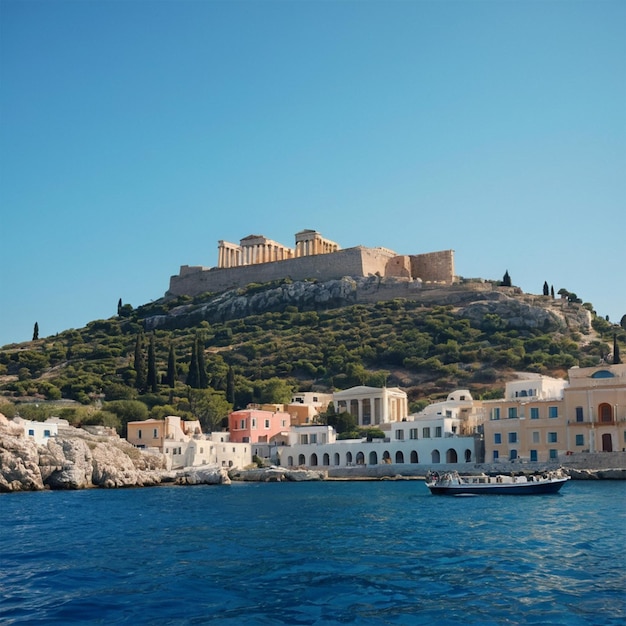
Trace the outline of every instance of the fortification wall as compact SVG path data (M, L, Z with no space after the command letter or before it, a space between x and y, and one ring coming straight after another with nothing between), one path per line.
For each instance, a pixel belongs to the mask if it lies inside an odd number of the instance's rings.
M454 280L454 254L453 250L447 250L411 256L411 276L426 282L442 282L450 285Z
M365 276L378 273L383 277L386 265L392 254L381 249L354 247L332 253L294 258L280 261L230 268L213 268L182 266L180 274L171 277L167 296L189 295L193 296L208 292L216 293L245 286L251 283L262 283L289 278L296 280L316 279L322 281L337 279L346 276Z
M409 283L414 279L425 282L452 284L455 280L453 250L416 255L397 255L393 252L384 248L368 248L359 246L325 254L299 257L278 261L228 268L208 268L200 266L182 266L179 274L170 278L170 284L167 296L189 295L194 296L207 292L216 293L243 287L251 283L263 283L290 278L295 281L316 279L320 281L339 279L345 276L360 277L372 276L406 278L408 283L403 290L412 290L416 286Z

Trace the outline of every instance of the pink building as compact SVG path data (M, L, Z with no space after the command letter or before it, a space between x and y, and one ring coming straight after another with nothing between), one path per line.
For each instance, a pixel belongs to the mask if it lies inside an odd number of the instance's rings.
M279 435L284 435L289 431L291 424L291 416L287 413L279 411L271 411L255 409L245 409L229 413L229 423L230 441L234 443L270 443Z

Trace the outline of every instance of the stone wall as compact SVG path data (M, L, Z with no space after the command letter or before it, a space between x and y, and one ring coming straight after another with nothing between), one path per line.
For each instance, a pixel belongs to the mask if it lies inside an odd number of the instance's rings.
M452 250L447 250L417 255L411 255L411 276L426 282L442 282L450 285L454 280L454 255Z
M377 275L383 277L418 278L423 281L451 284L454 280L454 269L453 254L451 250L421 255L403 256L395 255L392 251L382 248L368 248L359 246L327 254L299 257L285 260L231 268L208 268L200 266L182 266L179 274L171 277L169 289L166 295L173 297L183 295L195 296L205 292L217 293L246 286L251 283L264 283L289 278L295 281L312 279L323 281L339 279L345 276L362 277Z

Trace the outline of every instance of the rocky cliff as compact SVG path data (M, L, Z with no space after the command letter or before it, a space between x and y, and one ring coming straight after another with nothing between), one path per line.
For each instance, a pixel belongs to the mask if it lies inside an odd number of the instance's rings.
M190 327L204 321L213 323L271 312L280 312L290 305L301 311L330 309L361 303L370 303L401 298L422 303L426 306L452 305L459 316L478 322L490 314L497 317L505 326L513 328L540 328L547 332L562 331L566 329L585 331L591 328L591 313L581 306L543 296L528 295L513 287L500 287L491 283L477 281L450 285L425 285L419 280L371 276L359 278L349 277L324 282L310 281L286 281L278 285L257 286L253 289L235 289L209 297L201 303L185 305L173 308L165 315L156 315L143 320L147 329L165 328L169 329Z
M46 445L38 445L30 438L25 436L23 427L0 414L0 492L52 489L79 489L95 487L108 488L150 486L164 483L183 484L228 484L230 480L226 471L218 467L190 468L176 472L165 472L163 456L140 451L123 439L95 436L77 428L64 428L58 437L49 438Z

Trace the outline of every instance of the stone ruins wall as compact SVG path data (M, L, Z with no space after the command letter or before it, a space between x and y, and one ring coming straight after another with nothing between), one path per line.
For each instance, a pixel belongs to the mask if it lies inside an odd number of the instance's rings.
M182 266L179 274L171 277L169 289L165 296L173 297L181 295L195 296L205 292L218 293L232 289L243 287L251 283L264 283L289 278L295 281L314 279L325 281L339 279L345 276L362 277L373 275L384 277L395 277L450 284L454 281L453 250L412 256L399 256L389 250L382 248L368 248L359 246L331 253L300 257L279 261L227 268L208 268L200 266Z

